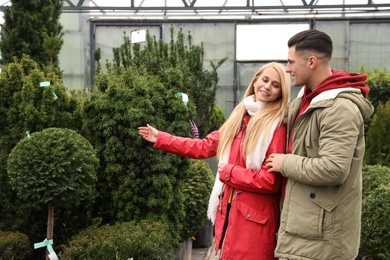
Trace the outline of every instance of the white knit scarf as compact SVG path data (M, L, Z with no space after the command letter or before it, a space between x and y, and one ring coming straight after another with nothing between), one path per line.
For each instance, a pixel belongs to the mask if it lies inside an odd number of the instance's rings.
M261 169L262 164L265 158L266 153L270 144L276 128L280 120L275 120L271 128L270 134L266 137L262 134L261 134L254 150L247 156L246 161L246 167L255 170ZM218 209L219 199L219 195L223 189L223 183L219 179L219 172L217 172L214 185L212 192L210 196L208 208L207 213L208 218L212 221L213 225L215 222L216 214ZM255 95L252 95L245 98L244 103L245 106L249 115L252 116L261 109L268 103L264 102L255 102ZM230 147L224 154L220 160L220 163L224 163L227 164L229 159L230 153Z

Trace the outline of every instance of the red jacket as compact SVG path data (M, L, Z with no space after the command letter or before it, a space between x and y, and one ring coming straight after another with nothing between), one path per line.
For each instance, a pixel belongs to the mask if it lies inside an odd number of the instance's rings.
M233 141L228 164L220 171L220 180L225 184L224 189L220 196L221 205L218 210L215 222L215 232L216 250L221 249L221 258L225 260L231 259L262 260L274 259L274 249L276 245L276 235L279 224L279 206L281 182L282 178L279 173L269 173L263 162L261 170L247 169L243 154L242 143L245 136L245 129L250 117L246 115L242 129ZM218 147L219 135L218 131L214 131L202 139L197 139L178 137L160 131L154 147L172 153L190 158L204 159L215 156ZM276 129L273 139L266 154L266 158L272 153L284 153L286 140L286 127L282 125ZM232 198L229 211L228 206L229 196Z

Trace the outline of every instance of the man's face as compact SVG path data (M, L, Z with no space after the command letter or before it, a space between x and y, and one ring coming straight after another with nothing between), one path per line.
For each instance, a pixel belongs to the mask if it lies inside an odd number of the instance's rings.
M295 50L295 46L293 46L289 48L288 55L288 62L286 68L286 73L290 73L292 81L294 86L299 87L308 84L311 75L310 62L307 55L303 52L296 52Z

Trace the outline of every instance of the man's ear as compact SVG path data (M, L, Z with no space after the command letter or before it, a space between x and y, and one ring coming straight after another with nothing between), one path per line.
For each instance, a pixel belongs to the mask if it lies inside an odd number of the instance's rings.
M312 68L316 67L318 61L316 57L312 55L312 56L309 57L309 67Z

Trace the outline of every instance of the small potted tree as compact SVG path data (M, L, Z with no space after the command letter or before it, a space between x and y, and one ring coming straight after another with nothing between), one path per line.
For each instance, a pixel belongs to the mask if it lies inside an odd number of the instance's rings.
M44 241L52 241L53 237L54 219L54 208L59 207L66 208L77 205L86 200L91 200L96 196L95 191L95 184L97 180L96 174L98 165L98 160L91 144L83 137L73 130L62 128L47 128L42 131L34 133L18 142L10 154L7 163L7 170L11 186L16 192L18 197L23 200L31 207L41 207L45 206L48 208L47 231L47 237Z

